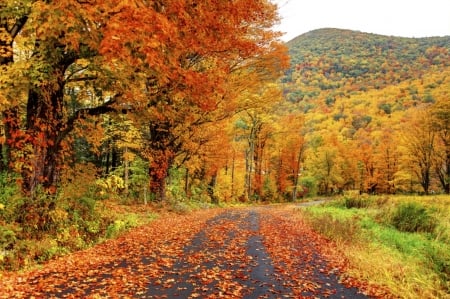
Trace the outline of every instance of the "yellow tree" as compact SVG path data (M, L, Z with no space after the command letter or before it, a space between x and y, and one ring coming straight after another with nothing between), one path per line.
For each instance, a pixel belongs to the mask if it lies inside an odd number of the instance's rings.
M341 170L342 160L339 149L339 142L335 136L320 132L323 134L312 137L308 140L308 146L306 154L305 167L305 173L310 176L315 178L320 193L328 195L341 189L342 183Z
M403 128L402 137L402 144L406 150L407 154L405 158L407 164L412 170L419 182L425 194L429 194L429 190L432 180L432 173L433 159L435 155L436 145L436 133L433 129L431 121L431 115L424 105L422 105L412 112L410 117Z
M236 130L234 134L238 140L245 140L245 177L244 188L245 192L244 197L247 199L254 197L259 198L263 198L263 192L264 174L269 171L264 167L263 162L266 155L267 146L273 134L274 128L274 105L281 100L281 92L277 85L272 83L246 92L240 97L245 104L245 111L239 114L235 123Z
M450 103L447 98L442 98L430 108L431 112L431 124L432 128L436 133L436 149L434 157L434 165L436 172L438 178L445 193L450 194Z
M395 180L395 175L399 170L399 160L400 156L397 145L395 133L392 128L385 128L377 139L377 151L375 154L375 163L378 170L378 174L377 192L387 193L390 194L395 193L396 189Z
M294 200L296 199L298 194L303 192L304 187L300 186L299 178L302 174L302 165L304 157L305 145L304 136L304 121L302 115L292 114L288 114L288 115L280 117L277 128L274 139L278 147L277 162L272 168L276 170L275 173L277 190L280 195L289 196L289 199Z

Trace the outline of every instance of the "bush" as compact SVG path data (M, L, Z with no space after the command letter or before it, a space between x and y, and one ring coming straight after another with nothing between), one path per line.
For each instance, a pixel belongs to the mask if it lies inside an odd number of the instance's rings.
M0 221L2 220L8 223L14 221L16 214L16 210L18 205L20 205L23 199L20 195L20 191L16 184L14 177L8 176L8 174L0 172Z
M352 208L361 208L365 207L365 202L359 198L349 197L345 197L344 200L344 206L349 209Z
M124 219L118 219L116 220L107 227L106 232L106 237L108 238L112 238L116 237L121 233L133 227L139 226L139 222L136 215L132 214L128 214Z
M6 225L4 226L0 225L0 254L6 250L7 250L11 249L14 244L15 243L17 238L16 236L17 232L16 233L16 228L10 225Z
M410 202L399 205L394 212L392 219L392 225L396 228L401 231L408 232L424 232L433 233L437 225L437 220L428 213L427 209L423 206L417 203Z
M362 208L366 208L370 206L371 202L370 198L366 197L358 196L345 196L344 199L344 206L349 209L352 208L358 208L358 209Z

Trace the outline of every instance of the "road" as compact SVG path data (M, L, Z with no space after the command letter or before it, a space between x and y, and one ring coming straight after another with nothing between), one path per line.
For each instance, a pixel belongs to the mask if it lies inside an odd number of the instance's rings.
M268 206L204 211L182 216L167 215L150 224L127 233L115 240L111 240L87 250L50 262L41 269L23 273L16 273L0 281L0 298L112 298L368 298L359 289L343 285L339 279L344 263L327 254L332 245L309 229L303 222L294 208Z

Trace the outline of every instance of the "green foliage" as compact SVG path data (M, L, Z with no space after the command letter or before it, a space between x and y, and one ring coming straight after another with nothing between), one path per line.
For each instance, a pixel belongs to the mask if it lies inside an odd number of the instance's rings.
M424 232L433 233L438 224L435 218L429 214L428 210L423 206L414 202L410 202L399 205L394 212L392 219L392 225L401 231L408 232Z
M187 196L184 189L184 183L185 169L175 168L177 167L173 167L169 170L169 174L170 182L167 187L168 191L170 192L171 198L175 200L176 201L182 201L188 198L187 197Z
M148 161L145 161L139 157L136 157L130 164L130 172L131 174L129 180L129 190L135 198L142 197L144 190L148 184L149 180L148 171Z
M11 225L5 224L7 225L0 225L0 252L3 252L5 250L9 250L13 246L17 239L17 235L18 231L17 227ZM0 256L0 260L2 259Z
M307 189L307 193L304 195L308 196L312 196L317 194L317 181L315 177L309 176L304 176L306 177L301 176L299 180L300 185L303 186L304 189Z
M101 189L102 194L104 195L108 194L105 188L105 182L109 180L111 181L111 176L115 176L116 187L114 191L115 196L122 195L119 197L128 203L134 202L132 200L141 202L145 195L146 189L149 181L148 168L148 161L144 161L141 157L135 156L133 160L129 164L128 170L129 174L128 181L128 194L126 194L127 198L125 198L123 192L125 188L125 183L124 178L125 168L123 164L122 164L113 171L111 175L99 181L103 187Z
M77 249L83 248L103 236L111 219L100 214L97 205L97 201L87 194L82 194L77 197L73 196L69 197L64 195L64 191L53 196L38 190L33 197L26 197L15 194L6 202L0 212L0 268L11 269L21 268L34 261L41 262Z
M22 199L19 192L18 188L15 182L14 177L12 177L6 173L0 173L0 224L2 220L6 222L10 222L14 219L17 208L17 205L19 205Z
M133 227L136 227L139 223L137 216L133 214L129 214L122 218L124 219L118 219L116 220L107 227L106 232L106 238L112 238L116 237L121 233Z
M120 191L124 189L124 183L123 178L119 176L114 174L111 174L104 178L101 178L96 181L99 191L99 195L102 197L106 197L111 196L118 195Z

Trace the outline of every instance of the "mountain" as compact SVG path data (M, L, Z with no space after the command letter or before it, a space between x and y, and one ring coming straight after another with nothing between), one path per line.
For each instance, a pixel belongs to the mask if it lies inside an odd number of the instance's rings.
M336 97L358 93L364 93L374 90L378 90L413 80L417 80L433 74L443 76L450 67L450 36L425 38L407 38L377 35L348 30L334 29L319 29L301 35L287 43L291 59L291 67L282 80L288 99L292 102L302 102L306 109L312 105L316 105L318 100L323 99L329 104L335 101ZM429 86L424 88L428 91L442 85L443 81L437 79ZM417 100L418 96L413 99L404 99L406 106L410 105L409 100ZM417 84L412 85L413 92L418 88ZM431 97L425 97L421 100L429 101Z
M287 43L291 59L291 66L281 81L286 100L279 108L279 113L297 115L304 120L303 134L308 147L303 155L304 175L314 179L325 194L332 189L356 189L373 192L392 192L396 190L412 190L413 183L419 185L422 178L416 176L420 164L414 164L413 154L405 149L405 140L410 139L413 125L419 126L424 122L413 115L436 106L435 115L450 115L450 36L423 38L407 38L379 35L353 31L327 28L315 30L299 36ZM443 147L450 142L443 139L435 144L442 153L449 149ZM431 183L438 187L438 178L431 176ZM444 125L446 116L440 119Z
M380 88L410 79L419 78L425 73L431 70L436 66L446 68L450 66L450 36L426 38L405 38L379 35L339 29L319 29L301 35L287 43L291 57L292 69L286 74L285 82L292 82L293 78L301 77L308 86L316 86L321 90L334 89L348 86L350 81L354 88L365 90L372 88ZM307 82L307 80L312 74L318 82Z

